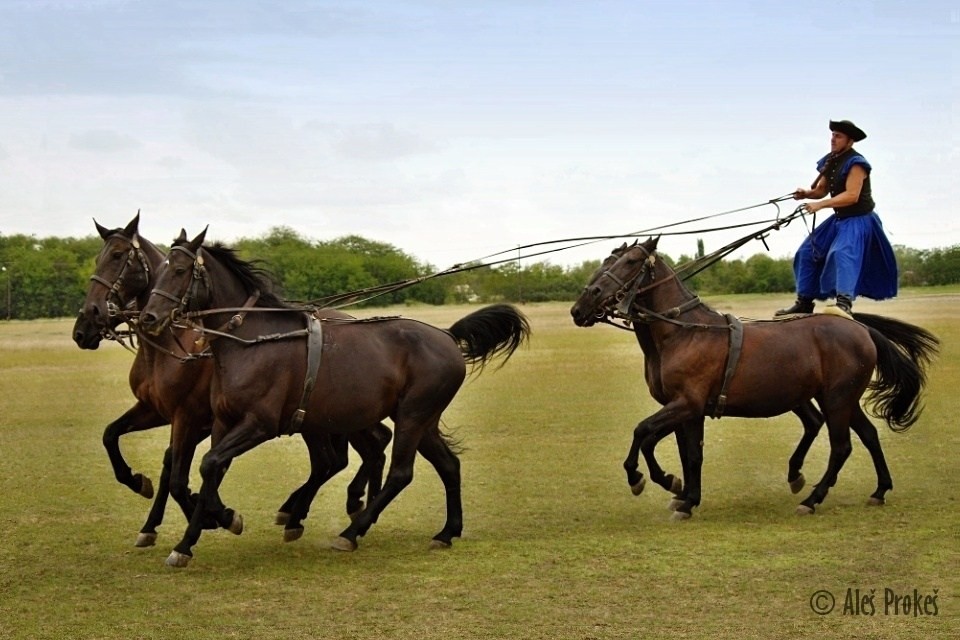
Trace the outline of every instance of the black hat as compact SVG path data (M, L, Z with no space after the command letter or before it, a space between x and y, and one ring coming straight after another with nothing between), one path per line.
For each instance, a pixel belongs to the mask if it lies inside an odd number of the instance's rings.
M867 137L866 133L852 122L848 120L832 121L828 124L831 131L843 133L849 137L855 142L859 142Z

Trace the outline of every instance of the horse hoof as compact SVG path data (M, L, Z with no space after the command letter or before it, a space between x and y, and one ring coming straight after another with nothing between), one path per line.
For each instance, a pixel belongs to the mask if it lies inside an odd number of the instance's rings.
M289 522L290 518L290 513L279 511L281 512L277 512L275 519L275 525L285 525Z
M681 479L675 476L672 476L671 488L670 491L676 495L681 493L683 489L683 484Z
M796 510L796 514L801 516L810 515L814 514L815 509L806 505L801 504L797 506Z
M154 488L152 482L149 477L144 476L141 474L137 474L140 480L140 487L138 494L147 499L152 499L154 496Z
M678 498L672 498L669 502L667 507L669 511L678 512L678 510L684 503L684 501Z
M872 496L868 499L867 504L869 506L882 506L885 504L885 500L883 498L879 498Z
M233 519L228 529L232 533L236 535L240 535L243 531L243 517L238 513L234 513Z
M646 483L646 479L645 477L635 484L631 485L631 491L634 496L638 496L643 493Z
M338 551L350 552L355 551L358 547L357 543L342 536L340 536L333 540L331 544L331 548Z
M674 511L671 515L671 520L677 522L688 520L692 517L693 514L682 511Z
M291 542L295 541L299 539L303 536L304 531L304 527L298 527L296 528L290 528L284 529L283 537L285 542Z
M799 493L805 485L805 478L802 473L798 477L793 480L789 481L789 486L792 493L795 494Z
M193 557L176 551L172 551L166 560L165 565L176 568L186 568Z
M137 539L135 543L135 547L142 548L154 546L157 538L157 533L146 533L142 532L138 534Z
M449 549L453 546L450 542L446 542L442 540L432 539L429 546L429 550L436 550Z

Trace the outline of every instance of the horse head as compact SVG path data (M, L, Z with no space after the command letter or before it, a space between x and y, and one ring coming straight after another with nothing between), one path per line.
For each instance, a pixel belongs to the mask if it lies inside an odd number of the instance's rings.
M648 281L652 279L656 262L656 249L659 237L642 242L636 241L629 245L625 243L611 253L593 274L571 309L571 314L575 323L579 326L591 326L599 319L609 315L614 305L622 301L631 291L635 291L646 285Z
M192 240L187 239L186 231L182 229L180 235L174 241L170 250L157 273L155 285L146 304L140 312L140 324L149 334L158 335L186 311L204 308L210 299L210 284L205 264L202 246L207 230L206 228Z
M144 248L152 246L142 240L138 233L139 213L122 229L107 229L94 220L98 232L105 244L96 258L94 274L90 276L90 283L73 332L74 341L83 349L96 349L105 335L127 320L124 312L134 305L139 297L148 290L152 267Z

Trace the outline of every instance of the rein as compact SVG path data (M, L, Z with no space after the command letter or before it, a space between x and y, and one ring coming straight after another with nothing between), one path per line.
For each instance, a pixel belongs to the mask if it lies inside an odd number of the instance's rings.
M620 288L601 305L600 321L616 327L625 329L637 322L648 324L658 321L666 322L682 329L721 330L729 332L729 343L719 392L715 399L708 400L705 410L713 418L721 418L726 408L729 388L741 356L743 341L743 323L732 314L723 314L724 324L693 323L679 320L681 315L703 304L699 296L694 295L680 304L664 311L657 312L639 306L636 301L639 295L677 278L675 271L669 278L655 280L654 268L657 255L642 245L635 245L647 255L635 276L622 280L608 269L603 272L600 277L610 277ZM649 273L651 283L641 288L641 283ZM611 318L622 319L624 326L617 325ZM638 312L632 311L637 306ZM680 290L685 288L680 284Z
M145 277L149 282L150 267L140 245L139 239L135 234L131 240L131 247L127 254L127 258L116 277L112 283L95 273L88 279L103 286L108 290L107 299L107 311L109 317L116 317L122 314L125 304L120 296L121 283L128 268L132 266L135 260L141 265ZM111 297L116 298L117 303L112 302Z

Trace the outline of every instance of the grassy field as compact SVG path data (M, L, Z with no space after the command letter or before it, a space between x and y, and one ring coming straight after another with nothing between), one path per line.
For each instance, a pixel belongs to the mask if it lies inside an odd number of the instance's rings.
M223 486L224 500L245 516L246 530L239 538L222 531L203 535L189 569L169 570L163 561L184 530L183 516L171 509L154 548L132 546L150 504L115 482L100 441L104 426L132 404L126 377L132 356L114 344L83 353L70 341L70 320L0 323L0 638L545 638L960 638L960 484L957 386L960 382L960 297L955 290L917 290L885 303L858 302L857 309L896 317L924 326L942 338L944 351L932 371L922 419L904 435L880 430L895 486L883 508L864 505L876 482L872 464L859 442L825 504L811 518L793 515L798 501L785 482L786 462L801 433L794 416L763 420L725 419L707 422L703 504L690 522L673 523L666 508L669 495L654 485L638 498L631 495L621 467L635 423L656 409L642 382L642 356L631 334L607 327L575 328L564 304L525 305L534 337L504 368L469 380L445 416L446 428L463 442L465 534L449 551L428 551L429 539L443 524L443 488L430 466L418 460L416 480L388 509L352 555L331 551L327 545L345 525L344 490L357 462L320 492L300 541L286 545L272 519L278 505L307 475L307 456L298 437L272 441L236 460ZM131 466L157 480L168 430L129 435L120 443ZM758 319L791 301L786 296L730 296L708 300L716 309ZM470 307L386 309L447 327ZM931 615L893 610L885 598L917 592ZM810 482L823 473L828 449L825 437L816 443L804 468ZM672 438L659 449L667 470L680 471ZM846 596L874 596L873 606L844 612ZM823 616L811 609L829 602L829 591L837 608Z

